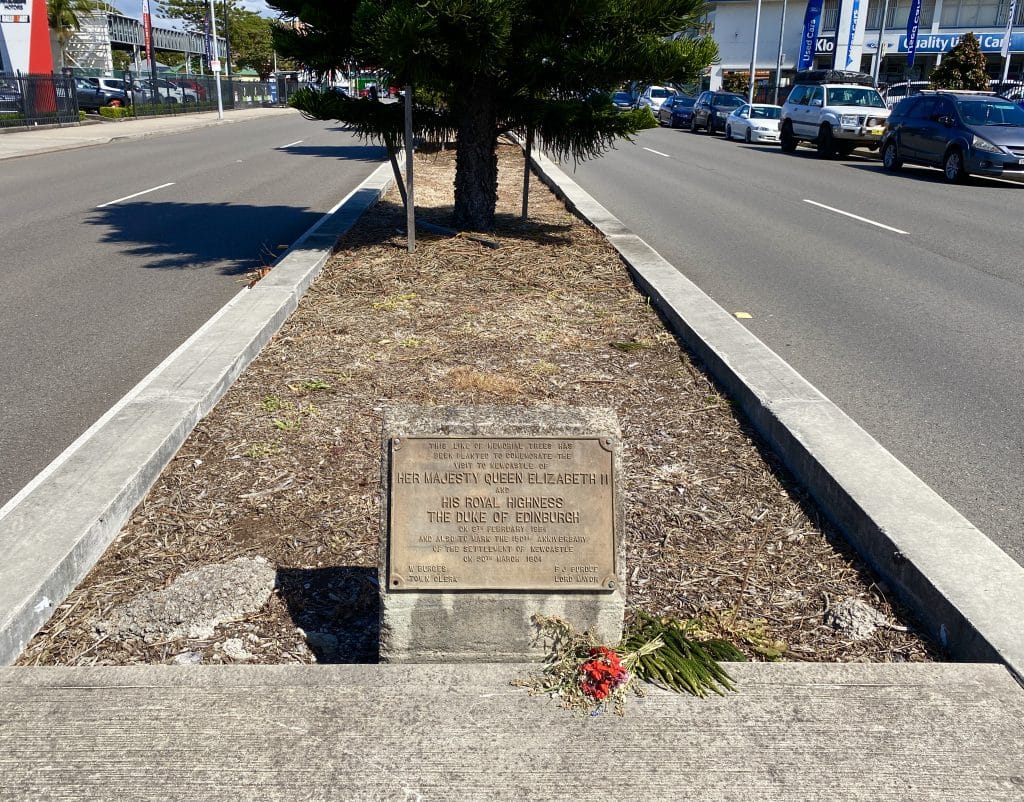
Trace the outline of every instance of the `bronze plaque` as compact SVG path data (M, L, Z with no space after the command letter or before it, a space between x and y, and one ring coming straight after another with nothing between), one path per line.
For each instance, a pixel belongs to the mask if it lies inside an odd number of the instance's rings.
M389 590L443 591L472 590L614 590L616 586L614 525L613 458L610 442L596 438L405 437L391 440Z

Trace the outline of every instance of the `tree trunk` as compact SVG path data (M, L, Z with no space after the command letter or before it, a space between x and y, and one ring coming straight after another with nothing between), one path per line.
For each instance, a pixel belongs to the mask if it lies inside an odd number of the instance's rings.
M497 195L496 117L493 96L488 86L472 84L457 89L459 101L455 111L458 121L455 188L453 223L460 230L487 231L493 230Z

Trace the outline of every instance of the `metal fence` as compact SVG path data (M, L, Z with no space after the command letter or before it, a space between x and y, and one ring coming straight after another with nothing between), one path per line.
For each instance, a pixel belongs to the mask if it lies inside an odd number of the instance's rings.
M74 82L72 78L60 75L44 75L0 74L0 128L15 128L54 125L78 124L79 114Z

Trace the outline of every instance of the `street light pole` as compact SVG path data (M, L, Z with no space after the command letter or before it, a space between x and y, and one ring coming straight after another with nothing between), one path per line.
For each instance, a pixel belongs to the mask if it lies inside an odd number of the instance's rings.
M225 45L226 52L225 55L226 76L230 81L231 75L231 53L230 44L229 5L228 0L223 0L224 25Z
M779 89L781 81L781 73L782 63L784 55L783 50L783 45L787 6L787 0L783 0L780 26L778 55L773 103L778 106Z
M217 93L218 109L218 119L223 120L223 106L220 75L220 66L215 15L214 0L209 0L209 4L211 21L211 26L213 57L213 70Z
M872 77L875 85L877 86L881 63L884 51L884 39L887 13L888 15L889 0L885 0L880 25L874 69Z
M748 103L752 104L754 96L756 51L758 42L761 8L761 0L757 0L753 42L751 60L749 81L748 94Z

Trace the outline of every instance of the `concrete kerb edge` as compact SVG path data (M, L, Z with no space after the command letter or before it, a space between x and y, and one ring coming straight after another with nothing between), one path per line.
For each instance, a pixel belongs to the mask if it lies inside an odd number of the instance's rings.
M100 557L192 431L285 322L332 253L337 240L366 210L380 199L393 181L389 165L385 162L302 238L303 245L285 254L267 278L233 298L206 329L142 387L129 392L130 400L86 439L60 456L42 473L46 476L0 518L0 553L18 557L0 565L0 665L10 665ZM131 431L133 426L144 427L146 444L134 458L118 459L115 432ZM313 236L318 229L329 230L332 236ZM347 218L347 226L331 225L340 217Z
M750 422L853 546L931 632L958 660L1003 662L1024 685L1024 639L1020 638L1019 615L1024 612L1024 570L882 447L772 351L599 204L543 154L533 154L532 169L577 215L604 233L630 271L640 291L647 295L677 336L690 348L743 410ZM727 343L738 343L743 353L731 353L707 343L699 330L705 331L714 327ZM835 451L839 441L870 458L871 468L850 464L850 454ZM738 365L750 364L753 358L766 367L753 383ZM819 428L831 428L826 442L813 431L815 419ZM901 498L894 502L890 481L900 488ZM910 510L903 515L896 509L902 503ZM963 559L949 560L951 550ZM870 469L885 475L866 475Z

